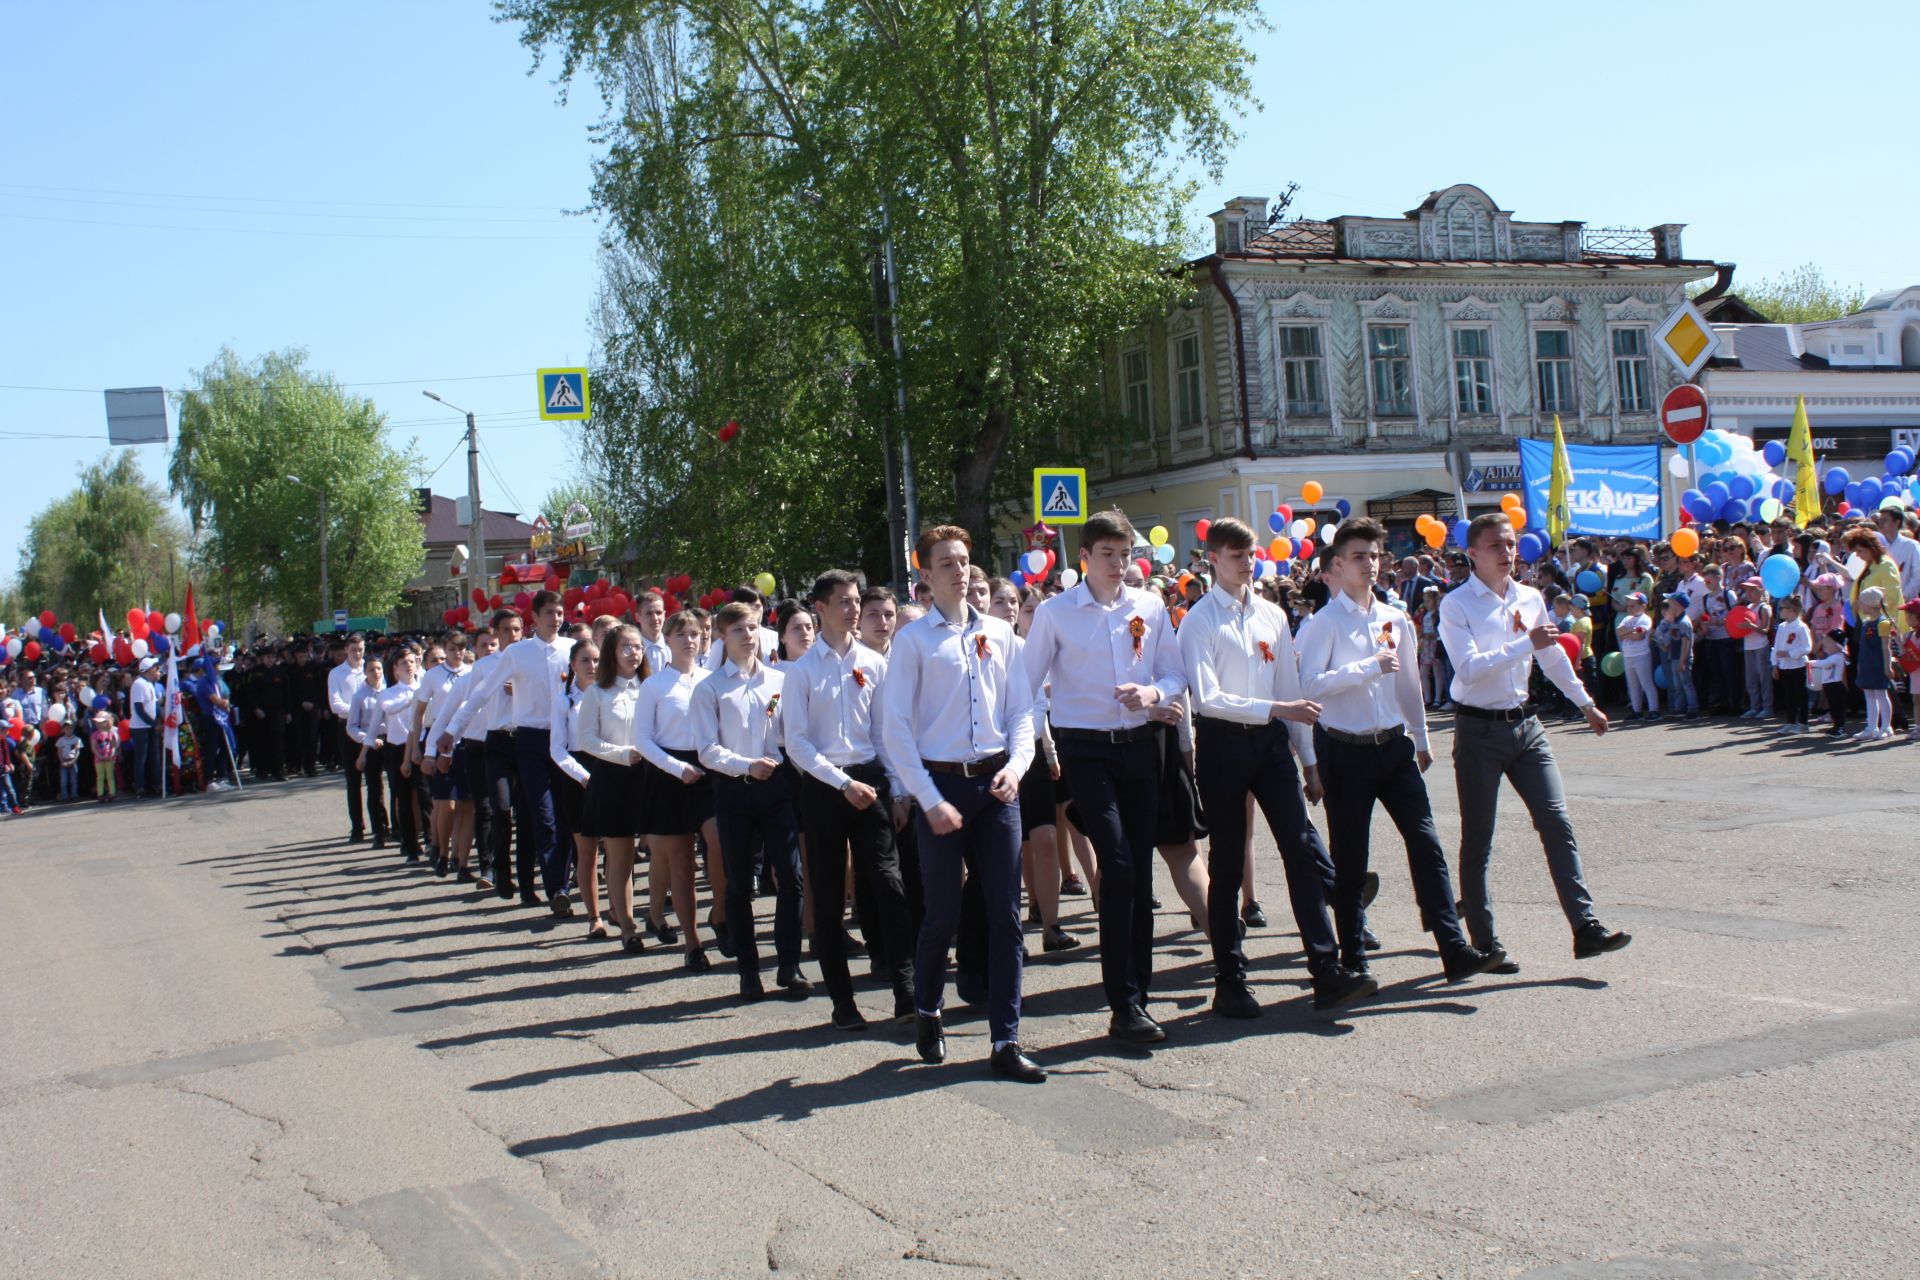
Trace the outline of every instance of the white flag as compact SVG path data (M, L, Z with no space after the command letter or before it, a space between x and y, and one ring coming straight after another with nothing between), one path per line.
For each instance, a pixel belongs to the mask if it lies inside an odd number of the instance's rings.
M165 705L163 742L166 753L176 767L181 763L179 739L179 726L182 720L183 705L179 683L176 653L170 645L168 656L167 676L165 690Z

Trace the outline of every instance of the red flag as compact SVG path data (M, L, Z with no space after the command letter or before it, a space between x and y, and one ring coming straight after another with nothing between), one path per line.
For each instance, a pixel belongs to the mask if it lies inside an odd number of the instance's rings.
M189 580L186 593L184 616L182 626L182 641L188 649L199 644L201 639L196 613L192 586Z

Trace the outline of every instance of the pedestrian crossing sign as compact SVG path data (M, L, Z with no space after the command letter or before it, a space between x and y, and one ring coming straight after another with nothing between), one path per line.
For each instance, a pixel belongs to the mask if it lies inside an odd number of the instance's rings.
M582 421L591 416L587 368L554 368L538 370L540 393L540 417L545 420L559 420Z
M1087 481L1085 468L1039 467L1033 471L1035 519L1039 521L1055 524L1084 524L1087 519Z

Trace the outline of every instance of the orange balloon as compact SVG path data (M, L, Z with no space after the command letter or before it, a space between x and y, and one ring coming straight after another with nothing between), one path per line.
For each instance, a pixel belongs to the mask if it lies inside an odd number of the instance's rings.
M1511 523L1516 530L1524 530L1527 524L1527 516L1524 506L1518 505L1505 509Z
M1274 560L1283 561L1291 558L1293 550L1292 542L1287 537L1276 537L1269 545L1269 553Z
M1698 534L1690 528L1683 528L1675 532L1670 539L1671 548L1677 556L1690 557L1698 553L1700 540Z
M916 548L910 551L910 559L912 568L917 571L921 568Z
M1301 497L1304 503L1310 506L1317 504L1325 492L1320 482L1310 480L1304 483L1301 489Z
M1519 505L1524 506L1523 499L1516 493L1509 491L1502 494L1499 505L1504 509Z
M1426 532L1426 541L1430 548L1437 550L1443 546L1447 536L1447 530L1443 527L1437 527L1429 526Z

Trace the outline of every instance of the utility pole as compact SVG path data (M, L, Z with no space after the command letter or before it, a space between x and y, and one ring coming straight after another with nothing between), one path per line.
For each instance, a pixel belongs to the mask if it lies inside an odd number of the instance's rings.
M426 389L422 395L465 415L468 459L469 542L470 552L468 566L469 598L473 591L486 592L488 583L487 556L479 480L479 461L476 414L452 405L435 392Z
M908 426L903 350L898 321L898 289L893 240L891 232L889 202L883 199L881 213L882 253L888 318L894 367L896 414L899 434L900 460L905 529L902 551L918 539L919 515L911 443L911 433Z

